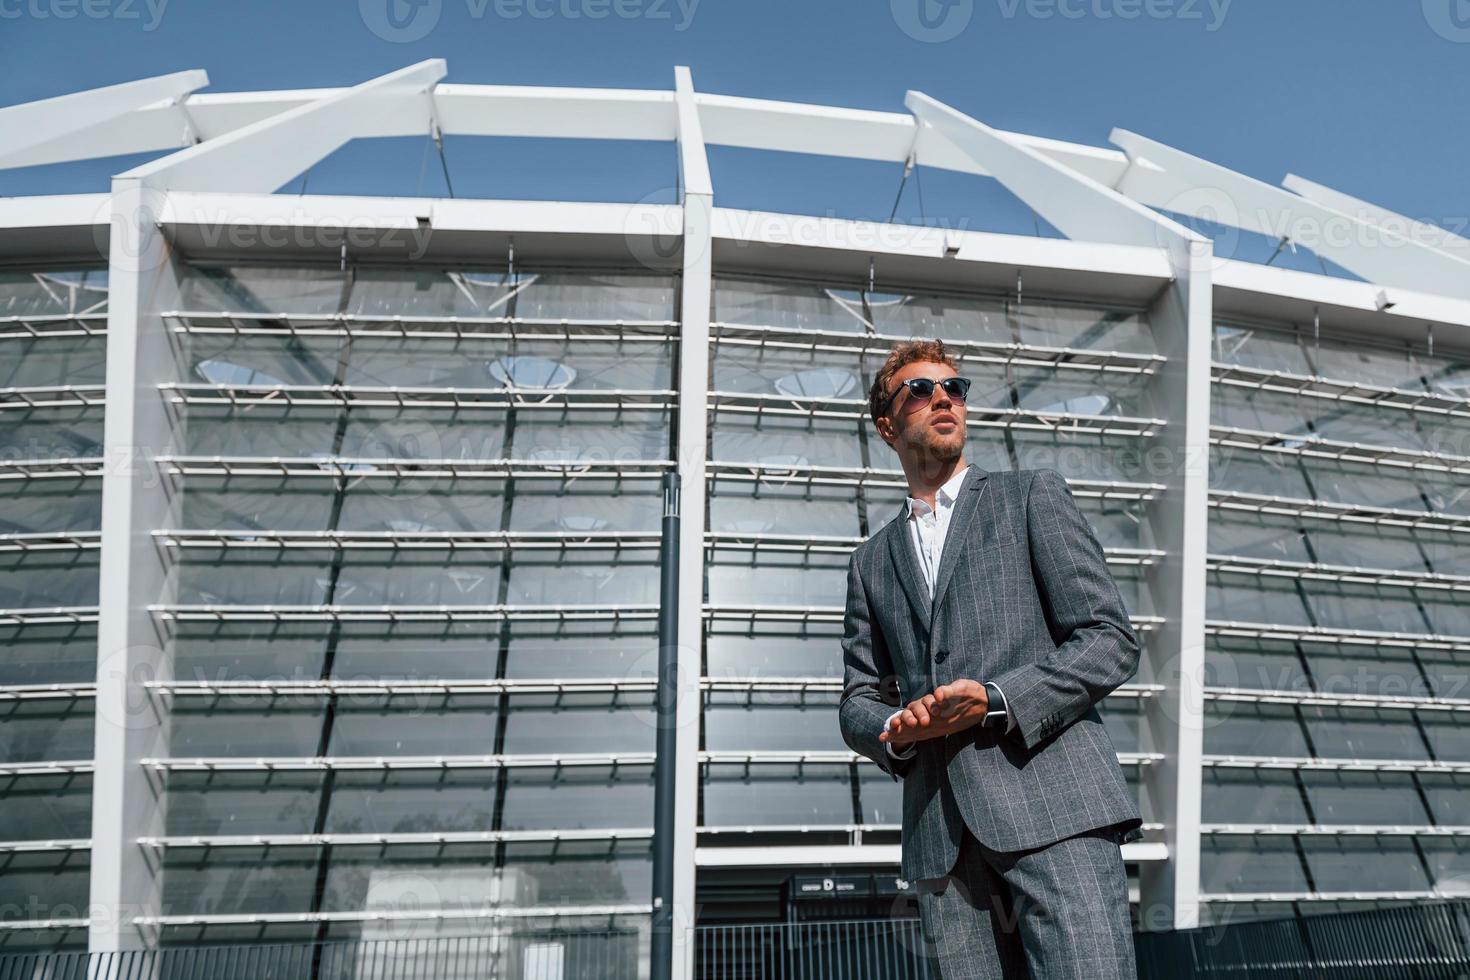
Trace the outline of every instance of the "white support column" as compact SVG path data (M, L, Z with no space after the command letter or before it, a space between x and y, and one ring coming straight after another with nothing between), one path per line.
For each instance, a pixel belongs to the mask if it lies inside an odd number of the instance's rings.
M424 98L447 72L443 59L430 59L281 113L131 170L120 176L141 179L151 186L169 190L211 190L241 193L271 193L352 139L414 131L428 132L430 103Z
M189 70L32 102L0 109L0 168L17 165L11 161L54 141L80 136L117 118L154 103L174 101L208 84L208 74L201 70ZM178 146L186 145L184 120L180 118Z
M1412 237L1405 237L1338 210L1125 130L1115 128L1109 138L1129 154L1130 166L1115 187L1133 199L1153 207L1192 215L1275 238L1287 238L1373 283L1470 299L1470 256L1451 254Z
M1198 923L1200 880L1202 766L1204 714L1207 525L1208 520L1210 372L1213 324L1212 242L1192 237L1171 249L1176 278L1152 303L1148 316L1159 352L1168 358L1151 381L1154 413L1169 420L1152 444L1164 464L1160 469L1152 462L1141 478L1166 484L1148 507L1148 527L1165 557L1149 569L1146 578L1155 610L1165 622L1148 637L1138 680L1161 684L1164 690L1144 702L1145 720L1139 750L1163 752L1163 762L1143 769L1145 800L1163 824L1168 861L1140 865L1140 920L1144 929L1190 928Z
M138 845L139 838L164 834L164 803L139 760L168 754L168 715L143 685L172 676L170 644L147 608L166 599L171 583L167 564L151 540L152 529L178 525L170 510L175 507L154 459L173 450L174 434L157 384L177 380L177 360L167 327L156 311L178 305L177 271L157 222L164 196L135 179L114 180L110 254L110 292L106 364L108 402L104 430L97 671L90 883L91 950L106 952L144 947L151 941L133 925L136 918L160 913L162 880L152 856Z
M1145 769L1144 818L1163 822L1169 860L1141 868L1141 911L1144 928L1186 927L1198 920L1201 768L1203 709L1206 524L1208 517L1209 370L1212 329L1212 242L1005 133L990 128L915 91L905 101L919 124L964 154L1067 236L1079 240L1161 248L1168 256L1175 277L1150 306L1150 321L1160 352L1169 359L1153 379L1154 413L1169 420L1144 457L1159 468L1142 477L1166 485L1147 511L1152 544L1167 553L1148 573L1152 613L1163 615L1165 623L1149 637L1138 679L1165 686L1157 698L1147 700L1140 749L1164 753L1165 762ZM921 133L919 159L923 161L929 132Z
M699 737L702 707L700 684L702 656L706 513L706 466L708 415L713 192L691 74L686 67L675 70L677 135L683 210L682 271L677 464L682 484L681 502L680 605L678 622L679 680L674 899L675 947L673 980L690 980L694 975L694 929L696 913L696 854L699 777Z

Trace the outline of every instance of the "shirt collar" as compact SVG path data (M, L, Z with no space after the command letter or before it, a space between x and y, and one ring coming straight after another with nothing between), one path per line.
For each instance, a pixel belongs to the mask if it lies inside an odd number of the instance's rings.
M954 476L939 488L936 494L936 503L951 503L955 500L966 475L970 468L971 464L958 470ZM923 502L911 496L906 496L904 516L906 520L913 515L914 504Z

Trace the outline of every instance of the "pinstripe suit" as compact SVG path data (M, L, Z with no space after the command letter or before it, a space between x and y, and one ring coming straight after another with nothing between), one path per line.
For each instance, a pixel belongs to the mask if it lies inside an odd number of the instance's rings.
M956 892L965 890L973 907L998 888L1045 912L1077 948L1075 954L1030 947L1047 941L1038 926L1024 956L1049 976L1071 976L1064 954L1088 977L1128 976L1126 881L1117 844L1140 836L1141 818L1095 704L1136 672L1138 645L1099 543L1060 475L1051 469L990 474L972 464L961 486L930 599L902 519L891 521L855 550L849 565L843 649L845 676L838 718L845 743L903 782L902 876L912 882L952 875L964 885L942 898L919 898L927 934L936 936L943 921L951 950L981 951L1013 964L1021 954L1016 936L988 939L990 923L956 914ZM1003 690L1016 726L1009 732L976 727L920 743L914 757L894 760L877 737L895 707L961 677L994 682ZM944 977L971 975L940 949ZM975 976L1002 976L993 962L982 964ZM1097 888L1080 887L1083 879L1098 881Z

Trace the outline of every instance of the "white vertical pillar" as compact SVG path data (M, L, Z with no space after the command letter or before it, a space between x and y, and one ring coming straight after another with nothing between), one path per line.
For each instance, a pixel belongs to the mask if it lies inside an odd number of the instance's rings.
M1139 679L1164 685L1160 695L1144 701L1143 749L1163 753L1164 761L1142 770L1146 796L1163 822L1168 861L1140 865L1140 923L1147 931L1196 926L1200 878L1202 755L1208 484L1213 245L1205 239L1174 242L1169 249L1175 272L1174 281L1156 298L1149 313L1159 351L1169 359L1153 379L1154 409L1169 421L1153 443L1165 465L1145 478L1166 485L1147 512L1155 543L1167 556L1149 570L1150 593L1165 623L1149 637Z
M702 701L699 689L701 675L706 521L706 465L708 414L713 194L691 76L687 68L677 67L675 93L683 214L682 269L677 466L681 477L680 607L678 621L679 681L674 898L675 950L673 980L690 980L694 975L694 943L696 880L695 857L700 769L698 759Z
M173 434L157 384L175 378L175 356L165 324L156 312L175 303L178 285L175 267L157 221L165 195L134 178L117 178L113 185L110 248L110 289L106 365L108 400L105 422L99 589L98 654L92 817L90 949L98 952L144 947L150 941L135 925L136 918L160 913L161 877L153 859L138 846L139 837L163 835L163 800L138 760L168 754L167 714L151 699L143 683L171 675L171 649L147 607L164 599L170 583L167 566L152 540L151 530L174 525L169 515L171 502L154 459L171 448Z

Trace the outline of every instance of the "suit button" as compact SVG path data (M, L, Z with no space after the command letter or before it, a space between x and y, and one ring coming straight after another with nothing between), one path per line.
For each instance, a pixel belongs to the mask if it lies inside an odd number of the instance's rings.
M934 658L935 662L938 663L942 662L948 657L948 651L944 650L940 650L935 653Z

